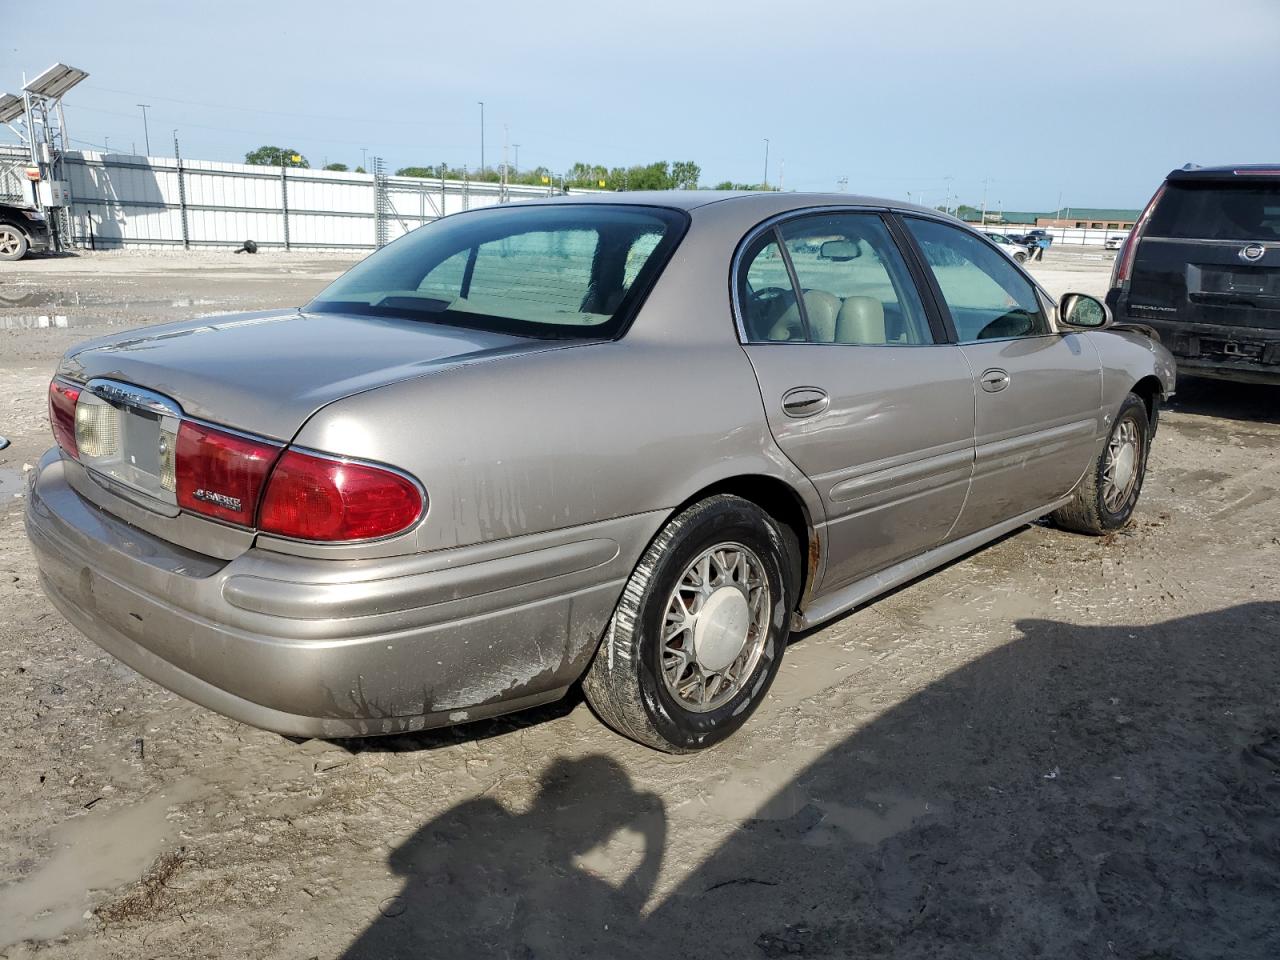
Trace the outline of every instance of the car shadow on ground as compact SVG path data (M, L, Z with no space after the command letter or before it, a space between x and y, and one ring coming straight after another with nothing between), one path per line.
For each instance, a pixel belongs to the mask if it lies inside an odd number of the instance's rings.
M1197 378L1180 372L1176 394L1168 406L1169 411L1198 416L1270 423L1280 423L1280 386Z
M329 742L351 754L366 753L406 753L435 750L455 746L462 742L479 742L559 719L571 713L584 699L579 685L575 684L564 697L556 701L512 713L460 725L436 728L410 733L367 737L333 738ZM306 738L286 738L298 743L306 742Z
M785 787L789 802L744 823L706 857L670 838L663 798L636 786L624 766L604 755L551 762L532 805L516 812L489 798L469 799L422 827L388 857L403 886L347 949L345 958L508 957L1016 957L1280 957L1280 701L1280 603L1267 601L1145 626L1078 626L1046 620L1019 621L1018 638L934 682L851 733ZM612 884L581 864L581 855L623 831L631 839L630 877ZM684 877L675 890L653 897L664 858Z

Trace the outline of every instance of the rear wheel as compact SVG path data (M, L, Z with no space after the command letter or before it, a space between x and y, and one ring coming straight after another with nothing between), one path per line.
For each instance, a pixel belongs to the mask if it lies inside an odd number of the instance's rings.
M28 252L28 242L25 233L11 224L0 222L0 261L14 261L19 260Z
M1130 519L1136 506L1144 479L1151 434L1150 423L1145 402L1133 393L1126 397L1117 415L1106 444L1077 488L1070 503L1054 512L1051 518L1060 527L1079 532L1098 535L1123 527Z
M586 698L603 721L619 733L660 750L680 754L710 747L738 730L756 709L777 673L789 631L789 616L795 589L793 536L751 501L719 494L689 508L670 521L646 551L629 580L602 643L582 683Z

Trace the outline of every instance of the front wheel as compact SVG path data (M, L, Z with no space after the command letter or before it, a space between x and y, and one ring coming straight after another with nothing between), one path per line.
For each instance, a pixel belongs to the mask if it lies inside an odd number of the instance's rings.
M1136 506L1144 479L1151 437L1150 422L1145 401L1131 392L1122 403L1105 445L1078 486L1071 501L1050 516L1059 527L1078 532L1099 535L1121 528L1129 521Z
M1013 257L1015 261L1021 264L1027 262L1028 255L1025 253L1019 251L1014 253Z
M0 261L18 261L28 252L28 242L25 234L15 226L7 223L0 223Z
M794 537L754 503L735 496L717 495L695 504L670 521L645 552L626 585L605 636L583 680L584 695L601 719L621 734L662 751L681 754L713 746L740 728L757 708L777 673L787 640L796 579Z

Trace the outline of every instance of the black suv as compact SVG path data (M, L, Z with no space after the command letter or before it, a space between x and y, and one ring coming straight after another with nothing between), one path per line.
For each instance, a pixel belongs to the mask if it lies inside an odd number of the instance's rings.
M50 229L44 215L33 207L0 201L0 261L10 261L19 260L29 252L47 251L50 247Z
M1117 257L1107 300L1118 322L1142 323L1157 331L1185 374L1280 385L1280 164L1226 167L1188 167L1171 172L1148 204Z

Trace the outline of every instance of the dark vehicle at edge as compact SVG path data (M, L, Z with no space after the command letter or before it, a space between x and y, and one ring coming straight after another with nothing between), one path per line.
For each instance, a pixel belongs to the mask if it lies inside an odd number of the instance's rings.
M0 261L18 261L29 253L47 251L51 245L49 224L43 213L28 205L0 201Z
M1176 358L1180 370L1188 375L1280 385L1280 164L1182 168L1171 172L1147 205L1116 259L1107 301L1118 322L1139 323L1153 328Z

